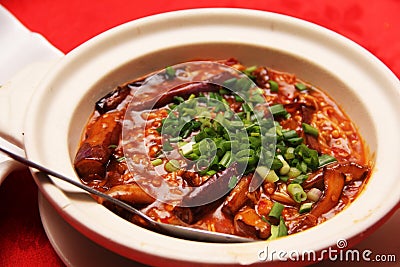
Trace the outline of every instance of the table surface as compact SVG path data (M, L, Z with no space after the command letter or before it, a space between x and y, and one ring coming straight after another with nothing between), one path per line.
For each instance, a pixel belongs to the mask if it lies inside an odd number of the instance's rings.
M400 44L399 40L400 32L400 0L306 0L274 0L257 1L223 0L172 1L160 0L149 0L138 3L130 0L106 0L102 1L92 0L43 0L39 1L25 0L0 0L0 4L6 8L13 14L30 30L41 34L49 40L52 44L63 52L67 53L90 38L108 29L128 21L150 15L169 11L202 7L233 7L248 8L269 11L288 15L306 20L320 25L340 33L364 47L376 56L390 68L400 78ZM0 187L0 266L63 266L62 262L53 249L43 229L38 209L37 188L30 174L27 170L12 172Z

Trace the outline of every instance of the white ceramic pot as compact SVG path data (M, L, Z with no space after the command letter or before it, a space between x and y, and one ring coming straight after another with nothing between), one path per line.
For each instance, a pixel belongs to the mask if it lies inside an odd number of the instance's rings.
M215 244L189 241L165 236L139 227L122 219L94 201L91 197L72 187L55 180L50 182L35 175L36 181L42 193L65 220L83 234L99 244L121 255L146 264L165 266L181 264L200 265L226 264L233 265L265 263L262 259L274 260L273 264L289 264L279 259L277 252L306 251L320 252L329 247L335 247L338 239L346 239L349 247L364 238L398 208L400 196L400 170L398 165L400 146L400 121L397 116L400 112L400 83L393 73L371 54L353 42L335 33L310 23L278 14L240 9L198 9L161 14L133 21L110 30L90 40L65 56L54 66L39 85L30 101L23 129L24 133L23 143L28 158L65 174L78 180L72 164L83 129L96 101L117 85L131 79L166 66L193 59L221 59L233 57L248 65L266 65L272 68L297 74L302 79L322 88L338 102L356 124L369 147L375 165L373 173L364 190L350 206L330 220L307 231L269 242L264 241L244 244ZM306 262L295 262L300 265Z

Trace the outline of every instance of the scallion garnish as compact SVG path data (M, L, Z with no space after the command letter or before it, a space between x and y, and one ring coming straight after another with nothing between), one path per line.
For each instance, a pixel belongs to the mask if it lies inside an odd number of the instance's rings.
M168 66L167 68L166 66L165 72L168 79L173 79L175 77L176 71L172 66Z
M275 158L273 160L270 168L273 170L277 170L283 167L283 164L279 159Z
M180 169L181 166L180 165L179 161L175 159L172 159L166 163L164 167L167 172L174 172Z
M283 217L281 216L279 221L279 225L271 225L271 236L267 239L269 240L273 240L280 237L285 236L287 235L288 231L286 225L285 225Z
M287 116L285 115L289 113L287 111L282 104L277 104L270 106L270 111L273 116Z
M190 142L185 144L181 146L180 145L180 150L183 156L185 156L191 154L193 152L193 148L194 142Z
M247 68L242 72L246 75L251 79L256 78L254 77L256 76L252 75L252 72L256 70L257 68L257 66L252 66Z
M286 143L287 143L291 146L295 146L299 145L303 143L303 138L301 137L296 137L288 139L287 138Z
M279 87L278 83L272 80L269 80L268 82L270 86L270 91L273 92L277 92L279 91Z
M299 82L295 84L295 88L300 91L303 91L307 89L307 86L304 84Z
M319 200L322 194L322 191L317 188L311 188L307 193L307 199L311 200L311 201L315 202Z
M306 123L302 123L302 127L304 131L304 133L309 134L313 136L318 137L319 134L318 129L317 129L314 127Z
M308 198L302 187L300 184L292 183L287 186L287 189L289 194L295 202L300 203Z
M289 139L293 138L297 138L299 137L296 131L294 130L284 130L286 131L282 131L282 132L284 139L288 140Z
M291 183L301 184L308 179L308 175L302 174L299 175L293 179Z
M290 169L288 173L289 178L294 178L299 176L300 174L301 176L302 171L294 167L290 167Z
M116 159L118 162L122 162L126 160L127 159L123 156L121 157L120 157Z
M220 161L219 164L226 168L228 167L231 161L231 151L226 151L224 155Z
M312 203L308 202L309 203L304 203L300 206L299 211L300 215L301 214L311 211L312 205Z
M290 170L290 166L285 160L282 155L278 155L277 158L281 161L282 165L282 166L279 171L280 174L282 175L286 175L288 174Z
M269 217L273 217L274 218L279 219L284 208L284 205L278 202L274 202L274 203L268 215Z
M215 170L208 170L206 173L206 175L211 176L217 173L217 171Z
M229 94L229 90L223 89L217 92L209 92L200 99L193 95L189 97L190 101L178 96L173 99L177 105L174 111L169 113L168 118L162 121L162 134L170 137L163 145L163 149L167 151L174 150L170 143L177 143L181 153L186 159L194 161L195 166L200 175L207 175L227 168L234 161L240 166L245 166L245 174L254 171L258 173L261 177L269 182L284 181L290 181L294 183L301 183L306 176L300 176L312 171L334 159L324 156L318 157L318 152L306 146L302 137L299 136L295 130L285 129L275 120L273 125L260 123L257 118L265 115L254 112L255 102L242 103L242 111L235 114L241 119L232 120L232 114L215 106L207 108L201 104L206 104L205 99L225 100L224 92ZM224 81L224 85L248 89L253 85L247 78L234 78ZM274 138L277 137L275 157L271 152L267 157L266 151L261 153L263 147L262 138ZM271 115L286 118L289 113L281 103L270 106ZM257 87L247 92L243 92L243 97L263 98L263 91ZM308 134L314 134L312 125L303 124L304 131ZM236 135L232 140L227 131L235 131ZM231 94L238 101L244 101L238 94ZM182 128L178 127L182 120L186 122ZM194 114L196 115L196 119L187 121ZM270 81L270 85L274 87L274 81ZM260 160L260 167L256 166Z
M162 164L163 163L162 159L158 158L159 159L152 160L151 163L153 166L158 166Z
M338 161L336 159L336 158L330 155L326 154L322 154L322 155L318 157L319 167L322 167L330 163Z
M274 170L270 170L270 169L264 166L258 166L255 170L255 171L260 177L264 179L268 182L274 183L275 182L279 180L279 176L276 174Z
M289 178L289 176L281 176L283 175L279 176L279 180L285 182L287 182Z

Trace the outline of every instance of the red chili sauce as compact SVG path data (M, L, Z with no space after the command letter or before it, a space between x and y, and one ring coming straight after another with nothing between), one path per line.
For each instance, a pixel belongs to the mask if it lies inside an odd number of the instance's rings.
M146 149L130 154L130 160L144 169L155 168L162 179L173 186L178 190L192 187L202 194L208 190L201 190L229 175L230 187L226 194L211 203L196 207L182 207L177 203L164 203L147 194L134 178L139 174L132 173L128 168L122 140L122 125L129 103L135 99L134 94L143 83L147 77L143 77L119 86L96 103L95 109L86 126L74 163L77 172L83 183L142 210L151 217L162 222L227 233L258 239L271 239L305 230L327 220L344 209L359 195L371 172L371 163L366 152L365 145L355 126L335 101L321 90L299 79L295 75L278 71L262 66L248 67L244 66L234 59L216 61L234 68L247 74L257 85L259 93L271 107L280 103L285 113L275 116L277 136L276 156L280 154L283 161L275 157L275 178L268 174L264 178L259 169L248 169L244 175L237 177L232 170L234 164L197 173L194 165L189 168L179 168L187 163L185 157L178 158L178 166L170 164L168 159L159 156L164 148L160 128L171 111L171 106L179 96L184 100L201 95L206 98L216 97L223 100L235 114L245 114L245 108L243 102L232 94L221 91L222 87L213 85L209 88L195 84L182 86L165 94L154 109L147 108L145 99L138 102L143 105L141 117L147 121L144 134L133 129L128 131L129 136L134 136L131 143L124 145L133 148L144 142ZM147 227L140 218L127 214L98 198L98 201L134 223ZM249 186L254 173L264 179L259 187L250 193ZM207 127L217 127L210 120L191 132L185 139L192 138ZM161 180L148 177L150 186L157 189ZM167 79L163 82L172 88L175 84ZM283 169L286 162L289 166L290 173ZM260 135L254 132L250 135L256 138ZM301 158L302 153L313 155ZM329 162L325 164L320 162L327 159ZM238 180L232 182L232 176ZM217 159L222 160L223 154Z

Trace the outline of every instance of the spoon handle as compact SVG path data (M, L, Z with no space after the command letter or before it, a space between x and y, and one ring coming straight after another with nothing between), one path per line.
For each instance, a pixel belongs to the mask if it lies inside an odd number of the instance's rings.
M45 167L39 164L29 160L1 146L0 147L0 151L6 154L13 159L25 165L38 170L43 173L55 177L73 185L88 192L92 194L100 197L112 203L141 217L151 224L152 226L156 226L156 224L150 217L129 205L102 192L85 185L81 183L71 179L59 173Z
M13 159L29 167L36 169L46 176L50 175L56 178L60 179L94 195L98 196L142 218L152 226L156 231L174 236L193 240L211 242L221 242L225 243L234 242L250 242L255 241L251 239L228 234L218 233L199 229L195 229L187 227L167 224L155 221L142 212L127 204L106 194L67 177L30 160L29 160L24 157L13 152L1 145L0 147L0 151L6 154Z

